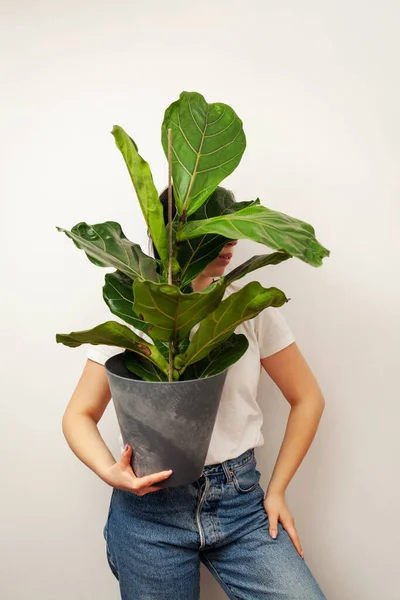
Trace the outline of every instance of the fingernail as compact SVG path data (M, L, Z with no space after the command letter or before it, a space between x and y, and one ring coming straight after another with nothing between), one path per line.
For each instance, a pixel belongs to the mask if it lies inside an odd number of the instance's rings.
M271 532L271 537L274 539L276 539L276 532L277 531L273 530Z
M129 447L129 446L128 442L125 447L125 451L127 451Z
M301 556L304 560L304 552L301 552Z

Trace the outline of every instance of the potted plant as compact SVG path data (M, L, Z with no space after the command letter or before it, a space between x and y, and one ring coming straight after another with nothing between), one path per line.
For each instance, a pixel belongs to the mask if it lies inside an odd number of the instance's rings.
M293 257L318 267L330 252L317 241L313 227L304 222L263 206L258 199L246 202L235 202L232 194L218 185L239 165L246 145L242 122L230 106L220 103L208 104L201 94L185 91L166 110L162 127L162 143L169 165L169 196L167 225L148 163L139 155L137 145L120 126L114 126L112 133L125 161L159 259L149 256L136 244L127 239L119 223L111 221L93 225L81 222L68 230L59 227L95 265L116 269L105 275L103 297L111 312L125 322L108 321L88 330L56 335L56 341L73 348L86 343L121 347L121 352L106 361L105 367L124 444L129 442L134 449L132 466L138 477L171 468L173 475L162 484L166 487L188 484L201 476L227 371L247 351L248 341L243 334L235 334L236 327L270 306L279 307L289 299L276 287L266 288L254 280L223 300L227 286L254 270L269 265L276 265ZM193 291L192 281L220 252L229 239L252 239L275 250L267 254L254 256L200 292ZM152 343L135 333L133 329L146 334ZM172 218L172 192L177 213Z

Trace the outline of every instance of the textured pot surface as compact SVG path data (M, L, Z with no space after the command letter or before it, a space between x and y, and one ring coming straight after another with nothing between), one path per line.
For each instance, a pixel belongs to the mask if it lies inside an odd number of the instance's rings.
M132 467L135 473L139 477L161 471L172 469L173 473L164 483L156 485L162 487L172 487L189 484L201 476L210 442L211 437L226 376L227 370L217 375L198 380L171 382L148 382L137 379L124 365L121 353L106 360L105 367L124 444L129 443L133 449Z

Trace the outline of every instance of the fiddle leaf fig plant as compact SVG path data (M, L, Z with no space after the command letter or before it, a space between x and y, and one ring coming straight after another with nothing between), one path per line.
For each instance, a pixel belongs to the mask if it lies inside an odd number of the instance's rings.
M251 272L267 265L276 265L293 257L318 268L330 252L317 241L313 227L307 223L263 206L258 199L237 203L231 192L218 185L238 167L246 145L242 122L231 107L222 103L208 104L200 93L185 92L165 110L161 139L170 169L169 198L174 195L176 214L165 223L163 209L148 163L140 156L136 142L118 125L111 132L127 166L149 233L160 258L153 258L126 237L120 225L113 221L90 225L81 221L69 230L58 227L95 265L116 269L105 275L103 298L111 312L129 326L115 321L108 321L88 330L56 335L56 342L72 347L87 343L120 347L125 365L135 378L154 382L198 379L218 374L240 359L248 347L247 337L234 331L244 321L253 318L265 308L282 306L288 299L282 291L274 287L264 288L259 282L251 282L223 299L227 286ZM271 248L274 252L252 257L200 292L193 291L192 282L219 254L228 240L249 239ZM133 332L131 327L146 334L150 342Z

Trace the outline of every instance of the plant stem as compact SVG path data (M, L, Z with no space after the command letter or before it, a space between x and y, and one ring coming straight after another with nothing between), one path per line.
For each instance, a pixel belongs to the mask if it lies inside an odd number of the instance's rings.
M168 274L168 283L172 286L172 130L170 127L168 130L168 226L169 230L168 234L169 242L169 251Z
M170 127L168 130L168 230L168 237L169 247L168 252L169 256L168 265L168 281L169 285L172 285L172 130ZM169 341L169 381L171 382L173 378L173 360L174 356L173 349L173 341Z

